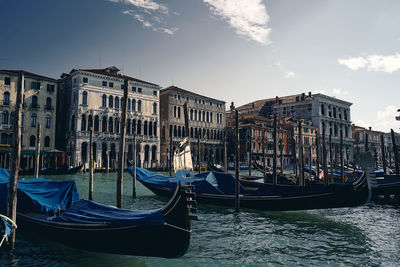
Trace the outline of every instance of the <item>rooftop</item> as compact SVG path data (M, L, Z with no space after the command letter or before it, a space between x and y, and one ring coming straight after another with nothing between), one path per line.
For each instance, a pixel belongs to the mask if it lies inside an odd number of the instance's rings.
M184 89L180 88L176 86L170 86L168 87L163 89L159 92L162 93L172 91L179 92L185 94L187 94L204 98L210 99L224 103L225 103L224 101L209 97L198 94Z
M41 75L30 72L23 70L8 70L2 69L4 70L0 70L0 72L6 73L10 73L17 74L22 73L26 76L30 76L32 77L44 79L49 80L54 82L58 82L57 81L56 79Z

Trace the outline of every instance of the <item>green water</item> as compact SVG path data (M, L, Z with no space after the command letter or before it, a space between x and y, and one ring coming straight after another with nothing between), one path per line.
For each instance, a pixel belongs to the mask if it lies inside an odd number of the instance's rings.
M5 249L0 249L0 266L181 266L254 265L291 266L295 265L308 266L339 266L362 266L369 265L398 266L400 258L400 209L394 206L369 204L363 207L291 212L263 212L243 210L237 215L232 208L199 205L198 220L193 223L193 233L189 251L180 259L168 259L126 256L89 252L70 248L58 243L28 239L21 234L17 233L16 249L11 253ZM132 200L132 177L126 172L124 178L124 194L123 207L133 209L149 209L161 207L167 199L157 197L138 182L137 187L137 199ZM94 200L102 203L115 205L116 173L104 174L96 173L94 183ZM60 180L75 179L81 198L88 198L88 174L50 178ZM139 242L133 238L132 242Z

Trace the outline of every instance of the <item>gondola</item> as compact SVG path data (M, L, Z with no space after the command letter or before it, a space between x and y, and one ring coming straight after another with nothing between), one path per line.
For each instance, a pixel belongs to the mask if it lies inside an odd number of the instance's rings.
M333 184L328 186L320 185L311 185L303 187L290 185L275 185L259 183L259 187L248 188L240 186L240 206L246 208L261 210L276 211L301 210L345 207L349 207L361 205L367 202L370 197L370 190L367 175L363 175L358 179L352 183L340 184ZM230 174L217 172L208 172L195 175L194 181L196 198L200 203L204 203L230 207L234 207L235 199L235 179ZM137 167L136 172L137 180L157 195L170 197L176 186L176 183L172 182L169 177L163 176ZM128 168L128 172L132 174L133 168Z
M79 165L79 166L71 168L64 167L58 168L44 168L39 170L39 174L42 175L59 175L74 174L80 172L83 167L83 165ZM34 169L27 169L25 170L20 170L19 173L21 175L33 175L34 173Z
M74 181L49 181L41 178L18 181L18 200L17 217L18 229L25 235L43 239L48 239L58 241L72 247L92 251L119 254L172 258L182 256L187 250L190 243L191 229L191 220L196 218L191 212L195 212L195 196L192 185L183 185L179 182L168 203L161 209L142 211L127 210L104 205L91 201L80 199ZM3 211L6 206L8 177L2 176L0 183L1 200L0 205Z

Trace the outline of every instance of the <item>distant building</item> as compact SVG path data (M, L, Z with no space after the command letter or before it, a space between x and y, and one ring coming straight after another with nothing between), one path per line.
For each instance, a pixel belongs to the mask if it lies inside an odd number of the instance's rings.
M22 72L24 76L23 110L21 123L22 127L22 137L21 168L33 168L35 152L37 144L36 136L38 124L41 124L41 152L42 150L41 166L49 166L54 163L52 156L60 155L60 152L55 150L56 103L57 93L57 80L37 74L21 70L0 70L0 90L2 98L0 102L1 120L0 134L1 138L0 166L8 168L10 151L6 147L11 147L12 143L14 113L16 102L17 89L19 76Z
M189 134L192 145L193 164L196 165L198 152L197 141L197 135L201 138L201 162L213 161L221 163L223 159L223 140L225 125L225 102L220 100L197 94L193 92L175 86L171 86L160 91L160 112L161 134L161 162L168 165L169 155L169 132L172 132L174 147L185 138L185 126L183 106L186 101L188 106L189 128Z
M128 80L129 92L128 99L126 147L126 165L133 157L133 133L137 133L138 166L156 166L159 162L159 91L160 87L156 84L119 74L119 69L115 67L110 67L103 69L74 69L68 74L62 74L60 81L60 90L58 100L57 119L57 147L67 152L69 164L73 166L88 163L89 155L89 130L91 126L94 134L94 156L95 168L115 167L118 157L122 111L122 103L124 91L124 79Z
M349 158L344 160L352 160L353 156L353 146L354 140L352 137L351 124L350 107L352 103L322 94L311 94L311 92L307 94L304 93L295 95L259 100L250 103L237 108L241 114L255 114L269 118L276 114L280 119L292 117L309 121L318 128L318 133L324 133L327 137L332 133L332 143L336 156L339 150L340 136L340 130L343 134L343 142L345 153Z

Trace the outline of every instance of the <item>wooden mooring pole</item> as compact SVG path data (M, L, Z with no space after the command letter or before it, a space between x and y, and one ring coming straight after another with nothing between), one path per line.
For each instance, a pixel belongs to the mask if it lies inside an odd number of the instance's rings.
M262 132L262 156L263 168L263 172L264 182L268 182L266 180L266 164L265 159L266 161L265 156L265 135L266 131L264 129Z
M235 167L235 211L238 212L240 211L240 201L239 197L240 191L239 176L240 148L240 144L239 125L239 119L238 112L239 111L235 110L235 132L236 146Z
M299 166L299 186L304 186L304 163L302 137L302 122L300 119L298 122L298 144L299 144L298 148Z
M248 173L249 177L251 177L252 167L252 129L250 129L252 128L248 129L248 146L249 144L248 149L249 147L248 154Z
M278 179L277 176L277 116L278 115L274 114L273 127L273 184L277 184Z
M117 206L118 208L122 208L123 195L123 175L125 163L125 144L126 132L127 114L128 94L129 86L128 81L126 78L124 81L124 91L122 111L121 127L120 132L119 155L118 167L117 188Z
M169 129L169 156L170 160L169 169L169 176L172 177L173 167L173 131L171 126Z
M133 159L133 173L132 190L132 198L136 198L136 171L137 155L136 134L134 131L133 136Z
M37 128L37 133L36 137L37 141L36 151L36 155L35 160L36 158L34 169L34 178L38 178L39 177L40 163L40 149L41 141L40 143L41 137L41 127L40 123L38 123Z
M197 137L197 146L198 150L197 152L198 156L197 154L198 168L198 172L200 175L201 171L201 150L200 133L201 129L199 129Z
M380 135L381 147L381 152L382 156L381 156L383 168L383 172L385 176L386 174L386 169L387 171L386 163L385 146L384 139L384 135L382 134Z
M20 164L21 142L21 127L22 101L24 93L24 73L21 71L18 78L17 93L15 111L14 119L13 124L12 151L12 155L10 159L12 161L9 179L8 194L7 215L10 219L16 223L17 195L17 187L18 175ZM13 250L15 243L15 229L10 233L9 240L10 246Z
M344 182L344 165L343 148L343 133L341 128L340 130L340 157L341 173L341 180L343 184Z
M393 129L391 129L391 133L392 143L394 155L395 167L395 171L396 175L399 175L399 163L398 150Z
M333 162L333 157L332 140L332 133L330 133L329 138L329 147L330 163L330 183L334 183L333 168L334 160Z
M316 129L315 133L315 137L316 153L316 180L319 181L320 176L319 178L320 163L319 159L320 155L319 148L319 139L318 132Z
M283 176L283 146L282 139L280 139L279 142L280 158L280 175Z
M225 126L224 137L224 172L227 173L228 173L228 160L227 143L227 129Z
M89 161L89 200L93 200L93 183L94 177L93 152L93 133L92 126L89 131L90 132L89 149L90 154Z
M327 185L329 184L329 180L327 168L327 157L326 140L325 129L323 130L322 139L323 157L323 164L324 180L324 184Z

